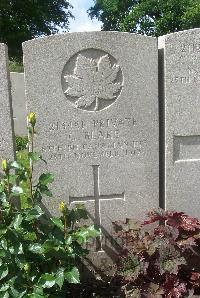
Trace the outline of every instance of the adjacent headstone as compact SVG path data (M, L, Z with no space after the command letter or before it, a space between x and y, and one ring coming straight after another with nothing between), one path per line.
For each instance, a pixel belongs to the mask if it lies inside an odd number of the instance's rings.
M8 69L8 61L7 48L5 44L0 44L0 160L5 159L11 159L11 161L14 157L13 127L12 112L12 105L10 91L10 79Z
M21 136L26 136L27 134L27 127L26 118L27 114L26 109L25 90L24 81L24 75L23 73L19 73L11 72L10 75L11 82L12 100L13 112L14 124L15 134Z
M200 211L200 203L199 199L200 189L200 185L199 181L200 175L200 29L194 29L164 36L159 39L159 46L164 58L165 90L163 99L165 102L165 146L166 150L165 159L165 163L166 167L165 171L166 187L166 208L186 212L191 215L199 217Z
M158 207L159 203L158 194L159 167L158 146L158 117L157 40L153 38L124 33L110 32L95 32L91 33L77 33L60 35L28 41L23 44L26 92L28 104L28 111L37 112L38 122L37 128L38 134L36 142L44 158L48 163L48 169L55 173L55 200L45 200L48 207L52 213L57 213L59 202L64 200L72 205L80 202L85 204L94 222L101 227L104 234L111 234L113 221L128 218L141 218L147 211ZM104 242L102 238L97 245L97 251L107 250Z

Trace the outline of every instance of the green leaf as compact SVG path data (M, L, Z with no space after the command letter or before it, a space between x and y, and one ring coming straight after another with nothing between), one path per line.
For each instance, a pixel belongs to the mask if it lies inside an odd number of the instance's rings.
M41 184L39 187L40 192L43 194L44 194L49 197L53 197L53 194L52 193L46 185Z
M1 280L7 276L8 274L8 267L6 265L2 265L0 268L0 280Z
M88 238L88 230L87 232L84 228L80 228L82 229L78 231L75 233L75 235L79 244L81 245L86 243Z
M0 249L0 257L3 257L3 259L6 255L6 253L4 249Z
M26 291L21 292L17 291L14 287L10 287L11 292L13 296L13 297L22 298L26 293Z
M80 280L79 271L77 267L73 267L71 271L65 271L64 275L66 280L70 283L75 284L80 283Z
M11 190L14 195L18 195L23 193L23 189L21 187L17 186L13 186Z
M1 192L0 195L0 201L4 203L6 202L7 198L5 193L3 192Z
M76 204L76 209L75 209L77 213L78 217L78 219L88 219L88 214L86 208L84 204Z
M49 173L46 173L42 174L39 178L39 180L40 184L45 185L46 185L53 182L54 181L54 177L53 174Z
M61 289L63 285L65 277L64 276L64 268L58 268L60 269L56 272L55 276L56 274L56 280L55 281L56 283L60 288Z
M93 225L90 226L85 229L88 231L88 237L90 237L95 238L100 236L101 234L100 230L96 227Z
M64 225L62 221L60 220L62 219L57 218L53 218L51 219L54 224L59 228L64 231Z
M45 273L47 274L43 274L40 278L39 281L39 285L44 288L50 288L54 286L55 284L55 279L56 281L54 274Z
M41 244L37 243L29 245L28 249L33 253L38 254L43 254L44 252L43 246Z
M0 237L6 234L7 230L7 229L6 225L2 224L0 226Z
M38 219L40 216L44 214L44 213L40 207L41 206L36 205L35 207L29 210L28 209L27 215L25 219L28 221L35 220L33 219Z
M6 250L7 250L8 244L6 240L7 239L2 239L0 243L1 247Z
M34 241L38 238L37 237L35 232L27 232L22 236L24 236L24 240L33 241Z
M0 288L0 292L4 292L8 290L9 289L9 285L10 284L7 283L3 284Z
M45 253L46 253L50 252L56 248L56 245L55 241L51 240L46 240L42 245L43 248Z
M43 291L44 293L43 288L39 287L34 287L33 292L32 294L27 295L27 297L32 298L44 298L45 297Z
M41 155L39 153L35 152L30 152L29 151L28 156L32 161L39 161L41 159Z
M44 291L42 287L40 287L36 286L35 288L34 286L34 294L43 295L43 293ZM43 297L45 296L41 296Z
M19 214L15 217L14 221L14 225L13 225L16 230L19 229L20 225L21 225L23 218L21 214Z
M23 169L23 167L16 161L14 161L10 163L10 168L13 169Z
M0 193L4 191L5 190L5 186L1 181L0 186Z
M11 254L20 255L18 254L23 254L23 248L22 243L18 242L15 242L13 246L9 246L9 250Z
M65 239L65 244L68 245L70 245L72 242L73 241L72 236L68 236L66 240Z

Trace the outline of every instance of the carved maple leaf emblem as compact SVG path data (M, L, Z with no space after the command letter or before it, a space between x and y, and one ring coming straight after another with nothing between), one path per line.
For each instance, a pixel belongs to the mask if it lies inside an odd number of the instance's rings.
M69 86L65 92L68 96L79 98L75 102L76 107L81 108L86 108L90 106L95 102L94 110L97 111L99 110L99 101L102 99L106 100L110 100L114 99L121 88L122 84L115 81L117 77L120 67L115 64L112 66L108 55L102 56L97 62L93 59L86 58L84 55L79 54L76 61L76 66L72 75L67 75L64 77Z

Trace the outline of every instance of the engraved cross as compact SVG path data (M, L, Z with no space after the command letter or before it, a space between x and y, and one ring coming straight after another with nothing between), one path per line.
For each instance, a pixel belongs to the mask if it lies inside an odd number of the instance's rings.
M99 165L92 165L93 170L94 186L94 196L74 197L69 196L69 202L70 204L76 202L85 202L94 201L95 203L95 224L99 227L101 227L101 221L100 202L103 200L125 200L125 194L124 192L120 194L102 195L100 194L99 179ZM102 249L102 242L100 237L99 239L97 239L96 247L97 251L101 251Z

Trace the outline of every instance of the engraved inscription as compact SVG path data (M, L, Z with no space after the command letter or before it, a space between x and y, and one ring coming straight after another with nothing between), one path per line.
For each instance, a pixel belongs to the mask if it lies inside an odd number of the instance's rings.
M196 53L200 53L200 42L192 42L194 43L184 44L184 42L181 46L181 52L185 53L189 53L191 54Z
M78 197L69 197L69 203L85 202L94 201L95 205L95 224L99 227L101 227L101 221L100 202L103 200L121 200L125 201L125 193L108 195L102 195L100 194L99 179L99 165L92 165L93 170L94 186L94 196ZM97 237L96 248L97 251L102 251L102 240L101 235L98 239Z
M47 134L61 133L65 140L63 143L61 142L55 145L54 143L43 145L41 149L43 156L47 159L55 161L74 159L76 160L89 159L115 158L133 156L137 156L143 153L146 143L145 139L139 139L135 137L130 138L130 132L132 136L137 122L134 117L128 116L123 118L93 119L87 120L59 121L53 122L48 125Z
M199 84L200 82L200 74L199 69L192 69L188 68L186 73L184 74L186 75L173 75L171 79L171 83L178 84L184 84L182 85L189 84Z
M89 52L86 50L77 54L73 59L75 59L74 69L69 71L70 66L67 68L67 64L63 72L64 83L63 86L63 90L67 98L67 99L71 99L75 107L83 110L96 112L108 107L116 100L120 93L122 88L122 76L120 66L115 63L113 58L108 54L104 52L99 50L93 50L99 54L95 57L88 55L92 50L91 48Z

